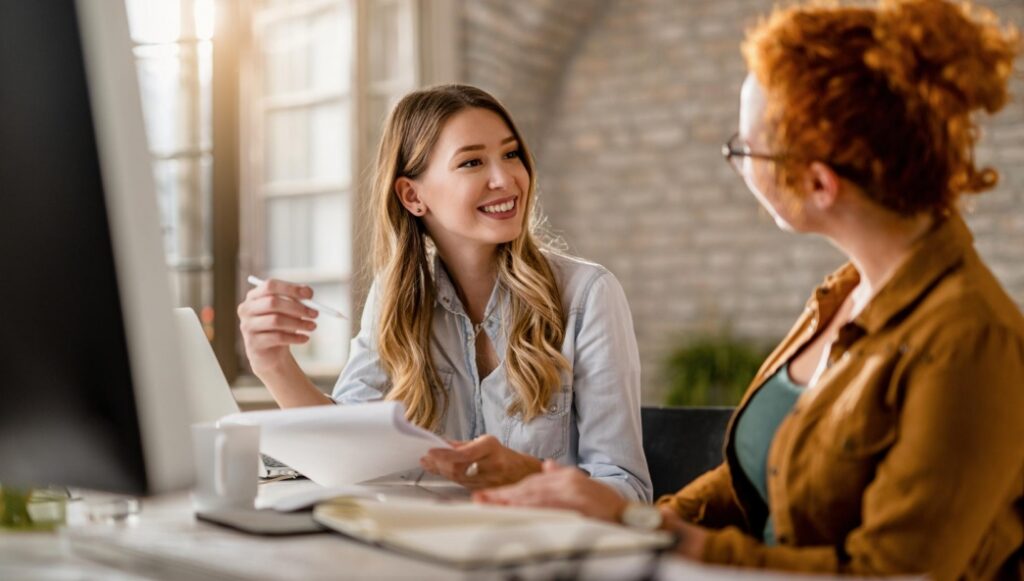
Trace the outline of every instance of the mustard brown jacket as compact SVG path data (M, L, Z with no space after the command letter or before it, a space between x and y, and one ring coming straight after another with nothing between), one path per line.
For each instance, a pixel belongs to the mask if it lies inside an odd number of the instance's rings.
M730 422L725 443L725 462L673 495L662 497L658 504L670 506L685 520L711 528L703 557L708 562L788 570L867 574L928 573L935 579L1024 579L1024 317L976 253L970 233L959 215L942 221L918 242L897 272L856 319L842 327L829 352L828 368L815 386L803 393L779 427L768 451L768 507L738 466L732 438L737 418L762 384L819 332L859 281L858 272L849 264L830 275L814 294L794 328L763 365ZM768 547L759 540L770 508L778 544Z

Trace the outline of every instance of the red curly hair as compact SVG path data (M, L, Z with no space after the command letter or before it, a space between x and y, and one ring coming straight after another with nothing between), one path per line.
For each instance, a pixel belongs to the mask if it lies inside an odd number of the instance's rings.
M973 113L981 109L994 114L1008 101L1007 85L1021 44L1019 32L1011 26L1002 27L991 12L940 0L880 0L876 6L800 6L776 11L749 31L742 48L748 66L768 95L766 119L772 148L792 161L821 161L858 185L876 202L907 217L926 211L942 213L952 208L961 193L978 193L994 187L999 178L994 168L977 168L974 162L974 147L979 135ZM792 186L801 173L800 163L783 163L780 172L783 183Z

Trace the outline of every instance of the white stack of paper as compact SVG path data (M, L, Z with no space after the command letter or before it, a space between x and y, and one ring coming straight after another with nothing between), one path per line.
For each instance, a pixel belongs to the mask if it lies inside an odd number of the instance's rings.
M345 406L319 406L232 414L221 419L221 423L257 425L261 426L260 445L261 452L281 461L322 486L345 486L404 470L417 468L419 459L430 449L451 447L444 439L433 433L413 425L406 421L402 404L388 401Z

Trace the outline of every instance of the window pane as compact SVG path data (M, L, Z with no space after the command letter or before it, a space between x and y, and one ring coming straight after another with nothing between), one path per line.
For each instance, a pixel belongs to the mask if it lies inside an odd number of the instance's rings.
M208 148L211 144L212 70L212 45L208 40L197 44L140 46L135 48L145 123L150 147L153 152L165 155L201 147Z
M308 176L306 171L309 118L309 111L302 109L284 109L270 112L267 116L266 147L265 169L267 182L279 182L303 179Z
M157 161L153 164L163 229L165 248L169 260L172 265L209 266L212 260L212 160L210 154L198 158Z
M138 46L136 50L140 87L145 123L150 149L159 152L170 152L180 146L179 129L184 121L180 114L181 89L180 85L181 73L180 51L178 45Z
M350 3L346 2L313 18L311 29L310 72L314 91L346 92L350 89L352 70L352 49L354 41Z
M393 1L379 1L370 3L371 8L370 51L370 69L373 81L384 81L396 78L400 65L400 51L395 49L400 45L400 6Z
M197 44L197 60L199 87L199 129L198 133L200 146L206 148L212 147L212 132L213 68L213 45L211 41L202 41Z
M347 275L351 269L351 221L349 196L345 194L324 194L308 196L290 196L268 199L266 206L267 216L267 265L270 270L307 269L334 274Z
M266 221L266 263L268 268L272 270L288 268L295 262L292 257L293 249L299 243L292 237L297 237L298 233L292 225L294 221L292 216L296 211L296 200L290 198L269 199L265 205Z
M183 270L171 270L171 276L173 297L175 306L191 307L198 312L207 306L213 304L213 270L201 270L197 271Z
M153 164L166 257L171 268L169 274L178 304L199 309L212 303L212 112L213 0L126 0L130 31L136 46L132 49L135 57L149 149L156 159Z
M282 95L311 92L318 93L329 92L334 93L348 91L350 87L353 38L351 3L345 2L329 9L302 16L282 19L269 24L266 29L263 49L265 66L264 89L268 95Z
M350 177L351 157L347 102L335 102L308 108L291 108L272 111L268 114L265 169L267 182L305 181L347 183Z
M350 178L351 154L350 145L349 107L347 102L337 102L316 107L311 112L310 122L311 122L310 132L312 139L308 150L311 155L310 179L317 181L328 181L342 183L347 183Z
M390 81L410 81L414 76L415 69L413 44L415 31L413 25L413 4L408 0L379 0L368 3L370 24L369 37L369 69L371 73L371 80L375 82Z
M266 29L263 48L264 56L264 89L267 95L277 95L303 91L308 85L308 68L304 65L309 39L307 32L307 21L303 19L289 18L268 25Z
M310 215L311 225L309 231L310 239L310 266L319 270L349 274L351 270L351 206L348 193L316 196L310 199Z
M196 38L208 40L212 39L215 28L215 9L214 0L193 0L194 4L194 20Z
M138 43L166 43L175 41L179 38L181 30L181 0L126 0L126 4L131 34L133 40Z

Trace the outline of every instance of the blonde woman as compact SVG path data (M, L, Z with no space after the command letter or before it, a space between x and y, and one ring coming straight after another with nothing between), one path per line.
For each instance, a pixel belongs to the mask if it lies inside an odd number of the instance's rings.
M402 401L411 421L455 441L454 450L433 450L420 461L423 468L473 489L516 482L540 470L544 459L578 467L628 500L650 501L652 492L641 440L638 354L626 297L614 276L600 266L544 250L534 234L535 176L531 157L507 110L481 89L460 85L446 85L410 93L397 104L387 121L378 154L372 198L374 284L369 292L358 336L352 342L349 360L330 398L305 378L288 347L307 341L317 315L296 300L313 296L309 287L272 280L251 290L238 310L247 354L253 369L282 407L338 403L346 405L381 399Z

